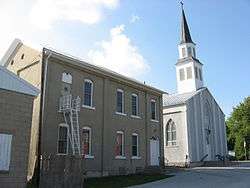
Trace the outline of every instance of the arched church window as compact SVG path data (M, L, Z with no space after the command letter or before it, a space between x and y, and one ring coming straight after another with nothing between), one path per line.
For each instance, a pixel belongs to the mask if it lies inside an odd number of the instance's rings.
M171 119L170 119L167 124L166 127L166 144L167 146L171 146L176 145L176 126L175 122Z
M204 122L205 136L206 143L207 145L210 144L211 130L211 117L212 119L211 114L212 116L210 106L208 102L205 103L205 107L204 111L205 109L204 116L205 114L204 118Z

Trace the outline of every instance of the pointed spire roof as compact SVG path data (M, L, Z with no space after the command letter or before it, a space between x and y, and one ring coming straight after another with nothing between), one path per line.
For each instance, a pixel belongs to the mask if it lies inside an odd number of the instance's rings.
M181 29L181 40L180 44L185 43L195 43L192 40L189 29L185 15L185 13L182 5L182 14Z

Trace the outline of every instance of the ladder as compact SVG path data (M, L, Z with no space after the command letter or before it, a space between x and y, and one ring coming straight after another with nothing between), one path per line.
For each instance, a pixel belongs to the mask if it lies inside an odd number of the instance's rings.
M69 125L68 133L68 137L71 144L72 152L73 155L81 155L80 135L79 130L79 122L78 113L80 110L80 98L79 96L74 99L72 99L72 95L65 95L60 98L59 107L59 112L63 113L65 123L68 125Z

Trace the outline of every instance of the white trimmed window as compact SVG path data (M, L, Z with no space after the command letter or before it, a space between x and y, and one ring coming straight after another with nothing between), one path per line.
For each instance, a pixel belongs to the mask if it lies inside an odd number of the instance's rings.
M151 109L151 120L156 120L156 101L153 99L152 98L150 103Z
M132 107L132 115L134 116L138 116L138 105L139 107L138 102L138 95L133 93L132 96L131 100L132 104L131 103Z
M192 56L192 48L190 47L187 48L188 54L188 56Z
M82 151L83 155L91 156L91 128L87 127L84 127L82 131L82 148L83 146Z
M179 71L180 82L181 80L182 82L185 78L185 73L184 68L181 68Z
M89 79L85 79L84 82L84 98L83 105L85 106L92 107L93 103L93 82L90 80Z
M68 154L68 125L64 124L60 124L58 130L58 148L57 146L58 150L58 154L64 154L64 155Z
M116 139L115 152L116 157L124 157L124 135L123 131L117 131L116 135Z
M174 121L171 120L173 119L170 119L167 124L166 127L166 138L167 136L166 141L167 141L166 144L168 146L176 145L176 126L174 122Z
M192 77L192 68L191 67L187 67L186 69L187 75L187 79L191 79Z
M184 47L182 49L182 57L186 57L186 51Z
M134 133L132 135L132 157L139 157L139 147L138 142L139 144L139 139L138 134Z
M70 73L64 72L62 74L62 82L69 83L67 84L72 84L72 77Z
M0 134L0 170L3 171L9 171L10 162L11 156L11 149L12 139L12 135L8 134Z
M116 112L120 113L124 113L124 91L120 89L117 89L116 96Z

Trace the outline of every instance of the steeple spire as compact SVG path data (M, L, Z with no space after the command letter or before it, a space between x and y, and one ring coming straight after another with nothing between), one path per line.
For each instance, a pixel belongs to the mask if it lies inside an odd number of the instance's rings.
M182 14L181 29L181 43L179 44L188 43L195 43L192 40L189 29L185 15L184 9L183 6L183 2L181 2L182 10Z

